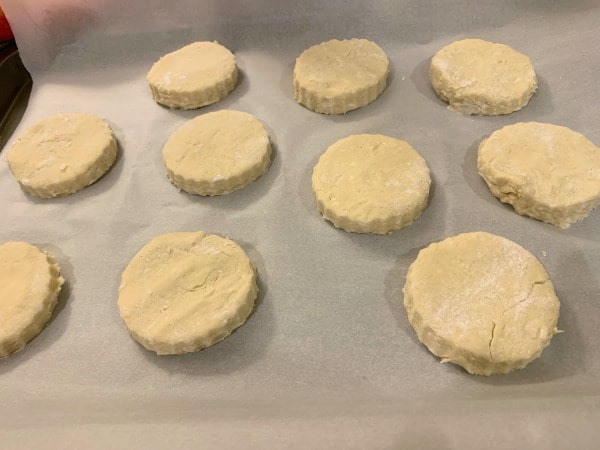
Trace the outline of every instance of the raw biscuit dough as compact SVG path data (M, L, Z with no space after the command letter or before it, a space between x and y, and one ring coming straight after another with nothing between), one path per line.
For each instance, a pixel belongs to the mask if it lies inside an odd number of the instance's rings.
M228 239L200 232L178 232L155 237L135 255L123 273L119 291L118 304L121 316L134 339L146 348L159 354L175 354L197 351L221 341L244 322L252 310L258 291L254 267L245 253L236 243Z
M406 142L383 135L362 134L349 136L334 143L320 158L312 173L312 186L318 207L324 217L336 226L349 232L383 234L399 229L413 222L427 206L430 185L431 181L428 167L424 159Z
M540 262L526 250L510 240L485 232L474 232L461 234L430 245L421 251L409 268L404 290L404 304L409 320L421 342L444 362L451 362L462 367L470 373L481 375L501 374L525 367L531 361L538 358L556 332L560 304L548 275Z
M449 103L449 109L465 114L492 115L508 114L524 107L537 89L537 78L532 63L528 57L506 45L494 43L478 39L465 39L451 44L438 51L431 60L430 77L434 90L441 99Z
M30 341L39 334L50 319L64 280L59 273L60 269L54 259L34 246L24 242L8 242L0 245L0 357L5 357L21 349Z
M117 154L117 143L109 126L101 119L95 115L79 113L68 113L47 117L28 129L14 144L8 152L7 161L10 169L25 192L43 198L50 198L74 193L95 182L106 173L115 161Z
M386 87L389 65L388 59L384 51L374 43L365 39L335 40L335 39L311 47L304 51L296 60L293 78L295 100L309 109L323 114L341 114L367 105L377 99Z
M260 121L250 114L231 110L224 110L202 115L184 124L168 139L163 149L163 158L168 177L175 186L189 193L201 195L222 195L244 187L262 175L270 165L272 151L268 133Z
M557 226L564 229L572 224L585 218L600 202L600 149L582 135L565 127L545 123L529 122L510 125L495 132L480 144L478 154L478 170L493 194L502 201L513 206L516 212Z
M236 86L238 74L235 57L228 49L216 42L195 42L173 52L166 54L155 63L147 75L147 79L155 101L170 108L179 109L194 109L215 103L225 98Z

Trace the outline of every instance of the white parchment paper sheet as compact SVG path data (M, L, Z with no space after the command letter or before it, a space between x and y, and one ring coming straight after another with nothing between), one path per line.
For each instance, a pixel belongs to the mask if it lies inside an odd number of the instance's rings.
M475 170L478 142L503 125L533 120L566 125L600 145L600 4L596 1L396 1L350 2L236 1L0 0L13 28L25 62L35 81L26 115L7 147L34 122L51 114L69 111L95 113L110 122L120 143L119 161L101 181L72 196L42 202L23 193L6 166L6 148L0 153L0 241L25 240L40 246L58 259L67 282L51 324L22 351L0 362L0 448L496 448L592 448L598 445L600 416L600 210L566 231L521 216L492 197ZM485 230L516 241L536 255L548 269L562 303L559 327L566 332L556 336L538 361L513 374L486 378L469 375L451 364L441 364L417 340L404 314L401 291L408 267L422 247L459 232ZM199 230L228 236L242 245L257 266L261 290L257 307L247 323L219 345L191 355L158 357L135 344L120 321L116 301L121 272L140 247L159 233ZM337 230L320 217L311 194L310 174L320 154L340 137L363 132L381 133L407 140L428 161L434 181L429 207L413 225L387 236L356 235ZM166 180L160 150L169 135L189 118L224 108L247 111L265 122L277 153L270 171L247 188L220 198L202 198L179 192ZM522 111L499 117L465 117L447 110L431 89L428 77L429 58L442 46L463 37L477 37L510 45L532 58L539 77L539 91ZM293 101L292 74L294 60L302 50L326 39L364 37L379 43L393 64L388 88L374 104L342 116L329 117L308 111ZM171 111L153 103L145 77L152 63L165 53L197 40L217 40L235 53L242 76L238 86L223 102L195 111Z

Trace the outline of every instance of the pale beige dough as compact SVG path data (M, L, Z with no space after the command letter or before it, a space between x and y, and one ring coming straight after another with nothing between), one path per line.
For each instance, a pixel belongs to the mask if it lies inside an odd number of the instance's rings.
M304 51L296 60L293 77L294 91L295 100L310 110L326 114L343 114L347 112L367 105L377 99L386 87L389 65L388 59L384 51L374 43L365 39L338 40L334 39L311 47Z
M464 39L453 43L443 48L433 56L430 66L430 78L434 89L440 98L449 103L449 109L465 114L492 115L508 114L524 107L537 89L537 78L532 63L528 57L506 45L494 43L478 39Z
M362 134L349 136L332 144L320 158L312 173L312 186L318 207L324 217L336 226L349 232L383 234L399 229L413 222L427 206L430 185L431 181L428 167L424 159L405 141L382 135Z
M58 295L64 282L58 265L54 259L34 246L24 242L8 242L0 245L0 357L4 357L23 348L30 341L39 334L50 319L54 308L57 303Z
M270 166L272 150L268 134L262 123L251 114L229 110L224 110L202 115L187 122L172 134L163 148L163 158L168 177L175 186L187 192L200 195L221 195L244 187L262 175Z
M529 122L510 125L495 132L488 138L481 142L478 153L478 170L493 194L502 201L513 206L516 212L557 226L564 229L576 222L584 219L600 202L600 149L582 135L565 127L545 123Z
M458 235L430 245L421 251L409 268L404 290L404 304L409 320L419 339L434 354L446 362L457 364L472 374L487 375L507 373L524 367L539 356L557 330L560 304L548 275L541 263L525 249L508 239L484 232L473 232Z
M177 109L194 109L215 103L225 98L236 86L238 74L235 57L228 49L216 42L208 42L204 41L190 44L163 56L154 64L147 75L147 79L155 101L170 108Z
M118 304L121 317L134 339L147 349L160 354L176 354L197 351L221 341L235 329L244 323L252 310L258 291L254 267L244 251L234 241L202 232L176 232L155 237L135 255L123 273L119 291Z
M10 169L25 192L41 198L50 198L74 193L95 182L107 172L116 160L117 152L117 143L109 126L101 119L95 115L79 113L69 113L47 117L31 127L17 140L8 152L7 161Z

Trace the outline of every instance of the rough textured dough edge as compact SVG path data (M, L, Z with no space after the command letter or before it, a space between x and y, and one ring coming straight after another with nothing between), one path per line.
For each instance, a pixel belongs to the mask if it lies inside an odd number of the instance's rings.
M490 137L483 140L479 146L477 164L479 174L484 180L493 195L504 203L510 204L518 214L536 219L556 226L562 229L567 229L573 224L583 220L600 204L600 182L596 194L584 200L567 204L553 203L542 201L536 197L536 189L524 189L531 180L522 178L510 173L497 171L492 167L493 159L486 159L482 157L483 150L492 137L502 135L514 128L531 125L538 125L559 130L566 130L582 140L585 144L591 146L596 146L581 134L563 126L533 122L508 125L494 132ZM600 172L600 166L596 166L595 170ZM600 149L596 147L599 155ZM588 169L593 170L593 166Z
M561 332L556 327L559 315L560 303L554 292L553 285L545 269L539 260L525 249L514 242L502 237L483 232L471 232L457 235L431 244L420 251L415 260L409 267L403 291L404 297L404 305L409 322L415 331L419 339L428 349L432 353L441 358L442 363L450 362L460 366L471 374L487 376L498 374L505 374L525 367L532 361L540 357L541 353L549 345L553 335ZM545 284L551 293L556 305L556 316L546 341L541 343L538 350L530 354L529 358L518 360L494 360L490 352L489 358L478 355L452 343L441 337L438 332L427 324L419 313L414 309L413 286L413 277L417 263L426 258L431 260L432 256L440 246L445 246L448 242L468 238L481 237L486 236L508 242L515 247L519 248L537 264L545 276L543 283L535 281L528 295L531 295L536 285ZM495 323L491 333L489 344L490 348L494 339Z
M154 64L148 73L147 80L152 93L153 99L158 103L173 109L182 109L186 110L195 109L221 101L231 93L236 86L238 79L238 71L235 56L231 51L217 42L213 42L201 41L190 44L163 56ZM224 54L228 53L231 57L229 70L226 69L223 74L217 74L217 79L209 86L202 88L193 88L186 90L179 90L170 84L166 84L159 80L154 80L154 75L161 67L165 62L167 58L177 57L182 58L186 58L189 50L205 45L210 45L217 46L222 49Z
M226 110L222 110L202 115L183 125L183 127L193 121L202 122L212 115L221 117L224 123L228 118L222 116L228 113L234 113L252 117L255 122L263 130L266 143L266 150L259 164L246 171L229 178L223 177L211 180L191 179L177 173L168 165L165 155L165 150L173 138L178 133L179 129L173 133L163 148L163 160L167 175L172 184L179 189L189 193L204 196L211 196L224 195L247 186L262 176L270 167L272 160L272 148L269 135L262 122L252 115L238 111Z
M24 242L8 242L0 245L0 248L6 245L24 246L29 249L34 250L42 254L45 258L48 264L48 269L50 277L49 283L47 287L48 293L32 321L19 331L18 335L6 336L0 342L0 358L6 357L22 349L34 338L39 335L52 316L53 311L58 302L58 296L64 283L64 279L60 274L60 268L57 262L49 255L31 244Z
M67 113L47 117L38 122L28 129L13 145L9 151L7 157L7 163L11 171L24 191L29 194L41 198L52 198L69 195L77 192L94 183L107 173L116 160L118 146L112 130L108 124L99 117L91 114L77 113ZM110 136L108 144L102 150L100 156L87 167L87 169L77 174L72 178L61 180L52 179L43 184L33 184L15 174L15 162L11 163L11 156L16 149L22 144L23 140L28 139L34 128L42 126L49 122L62 117L68 117L72 119L92 119L95 121L99 131L106 133Z
M144 245L134 256L122 274L118 302L121 317L132 338L145 348L160 355L178 354L196 352L213 345L225 339L236 329L245 323L252 311L258 294L258 289L256 269L243 249L233 240L199 231L197 232L176 232L157 236ZM165 238L175 239L179 236L190 237L201 241L206 238L216 238L227 243L231 243L240 250L245 257L248 265L252 272L251 284L245 300L235 316L231 317L226 325L219 329L215 333L202 336L198 336L194 339L174 342L161 341L141 335L130 328L125 319L121 303L121 293L125 286L128 274L134 264L138 264L140 259L145 259L147 252L155 246L158 241Z
M337 141L328 148L319 159L313 170L312 178L313 194L317 203L317 207L324 218L332 223L335 227L348 232L368 234L387 234L405 227L409 225L417 219L427 207L429 199L429 193L431 181L429 169L426 162L419 153L406 142L398 139L383 135L376 135L363 134L359 135L351 135ZM417 162L425 173L427 181L427 190L412 211L404 211L400 214L395 215L391 212L384 217L379 216L367 221L360 221L343 213L336 211L329 207L325 199L316 189L316 179L319 163L326 155L329 150L345 143L347 141L363 137L378 139L383 139L391 141L395 141L403 148L407 148L418 157Z
M432 58L429 70L430 79L433 87L438 97L449 104L448 109L467 115L502 115L511 113L521 109L526 106L538 87L536 74L529 58L511 47L504 44L494 43L478 39L464 39L452 43L439 50ZM469 94L465 95L463 87L454 86L449 76L445 71L447 64L442 62L445 54L466 42L475 42L487 46L491 49L495 47L514 52L512 56L527 62L531 72L530 81L527 87L513 97L496 98L488 93Z
M350 111L366 106L374 101L380 96L387 86L387 78L389 74L389 62L385 53L379 46L373 42L365 39L357 39L339 40L335 39L315 45L305 50L296 60L296 64L293 77L294 93L294 99L299 103L308 109L319 113L331 115L344 114ZM364 86L359 86L354 90L346 92L342 92L334 96L325 96L321 94L317 88L312 88L302 83L298 75L298 67L299 63L307 54L307 52L313 52L317 49L332 43L355 43L368 43L374 51L380 52L385 57L386 63L385 75L379 78L376 83Z

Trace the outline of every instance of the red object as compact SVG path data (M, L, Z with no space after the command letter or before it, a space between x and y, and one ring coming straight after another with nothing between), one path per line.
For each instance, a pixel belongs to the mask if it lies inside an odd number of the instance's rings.
M4 13L0 7L0 42L6 41L10 40L14 38L12 31Z

